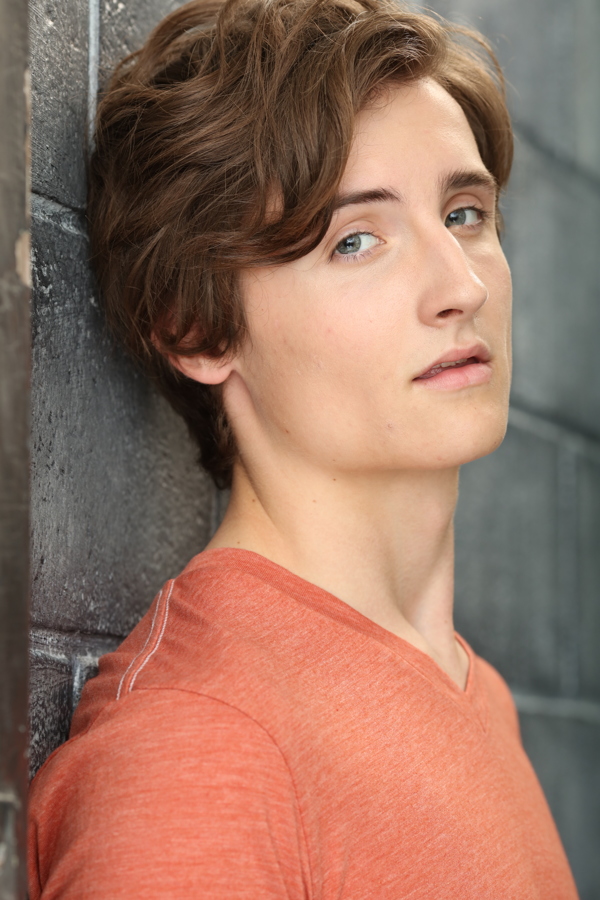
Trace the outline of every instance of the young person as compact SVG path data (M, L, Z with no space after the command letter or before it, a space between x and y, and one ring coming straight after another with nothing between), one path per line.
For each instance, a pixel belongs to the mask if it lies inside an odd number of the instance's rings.
M94 254L111 325L185 418L200 445L202 462L220 486L233 486L227 515L208 547L161 590L149 612L86 688L67 744L54 753L34 782L31 803L31 898L279 898L415 900L569 900L577 895L555 826L520 741L516 711L505 683L453 630L453 520L460 464L493 451L505 433L510 375L510 275L499 242L498 194L508 179L513 146L500 75L481 37L384 0L196 0L164 19L143 49L120 65L100 105L89 209Z

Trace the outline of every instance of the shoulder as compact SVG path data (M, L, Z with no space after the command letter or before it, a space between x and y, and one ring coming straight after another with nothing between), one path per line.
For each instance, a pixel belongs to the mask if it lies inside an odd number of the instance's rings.
M220 700L194 692L165 688L135 690L119 700L106 705L89 729L74 737L56 751L35 778L32 787L33 806L48 783L63 787L72 781L79 781L87 786L98 781L107 793L112 788L127 792L129 784L146 783L148 775L167 775L171 791L184 784L191 771L187 761L209 763L214 759L222 769L235 769L242 762L247 771L253 769L255 776L262 764L284 771L286 767L278 747L263 726L241 710Z
M495 667L477 655L476 660L480 680L487 696L492 717L495 721L504 724L520 741L520 729L517 709L510 688L505 680Z
M272 709L285 687L285 671L289 663L270 634L289 634L292 600L285 593L262 580L253 573L231 565L217 565L200 553L180 575L166 583L158 594L147 613L117 650L101 658L98 676L87 683L74 718L71 734L75 735L87 730L110 704L140 690L169 689L215 697L240 708L246 703L259 718L259 706Z
M71 740L54 754L33 781L30 800L31 850L39 885L79 883L80 894L66 892L64 896L97 896L86 892L95 879L107 891L135 884L137 895L155 897L156 884L161 883L162 896L180 897L178 882L170 883L170 866L181 866L198 887L212 867L215 884L224 879L226 865L234 866L234 855L258 845L256 879L265 879L266 896L272 896L267 886L277 876L271 862L279 851L297 861L299 833L294 788L283 755L263 727L240 710L213 698L177 689L136 690L106 708L88 731ZM273 848L269 830L274 821L277 825L277 848ZM152 882L140 894L140 885L148 876ZM97 833L111 836L98 846Z

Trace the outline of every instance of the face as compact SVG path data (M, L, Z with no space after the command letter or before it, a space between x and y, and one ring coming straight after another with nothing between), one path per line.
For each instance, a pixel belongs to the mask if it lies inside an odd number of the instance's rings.
M414 85L391 89L377 105L359 114L354 144L339 192L340 203L326 237L314 251L294 263L243 273L242 286L250 337L225 385L225 400L243 452L247 424L276 452L321 468L364 473L402 469L451 467L488 453L502 440L506 426L510 373L510 274L496 234L494 182L481 161L474 137L459 105L436 82L425 80Z

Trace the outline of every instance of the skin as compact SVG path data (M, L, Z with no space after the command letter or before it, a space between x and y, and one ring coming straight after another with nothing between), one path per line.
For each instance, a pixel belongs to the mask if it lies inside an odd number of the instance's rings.
M327 236L313 252L293 263L241 274L250 337L238 355L224 362L198 357L172 360L187 376L206 383L224 383L224 401L240 448L228 513L208 547L237 547L255 551L335 595L371 619L432 657L459 687L466 685L468 659L453 635L453 521L460 465L495 450L506 430L511 362L510 345L511 282L494 221L496 195L461 107L436 82L425 80L390 90L357 118L355 138L339 195L382 189L401 198L346 204L337 211ZM471 347L481 341L491 359L484 383L442 388L417 377L450 351ZM455 172L473 173L466 184L442 185ZM341 254L349 246L359 252Z

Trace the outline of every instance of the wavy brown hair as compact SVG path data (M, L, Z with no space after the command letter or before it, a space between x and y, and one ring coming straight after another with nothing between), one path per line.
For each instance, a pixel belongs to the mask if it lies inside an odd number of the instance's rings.
M200 461L220 487L229 485L237 447L222 404L220 387L202 385L180 374L169 362L169 355L205 354L217 358L236 351L245 337L244 309L238 288L238 272L248 267L286 263L308 253L323 239L331 220L333 203L348 157L356 115L389 83L409 83L426 76L435 79L459 102L472 128L483 162L502 188L508 179L512 158L512 136L501 72L491 48L481 35L429 15L411 12L392 0L193 0L163 19L143 47L119 63L98 106L94 152L90 160L88 213L93 257L110 326L136 359L141 362L185 421L200 447Z

